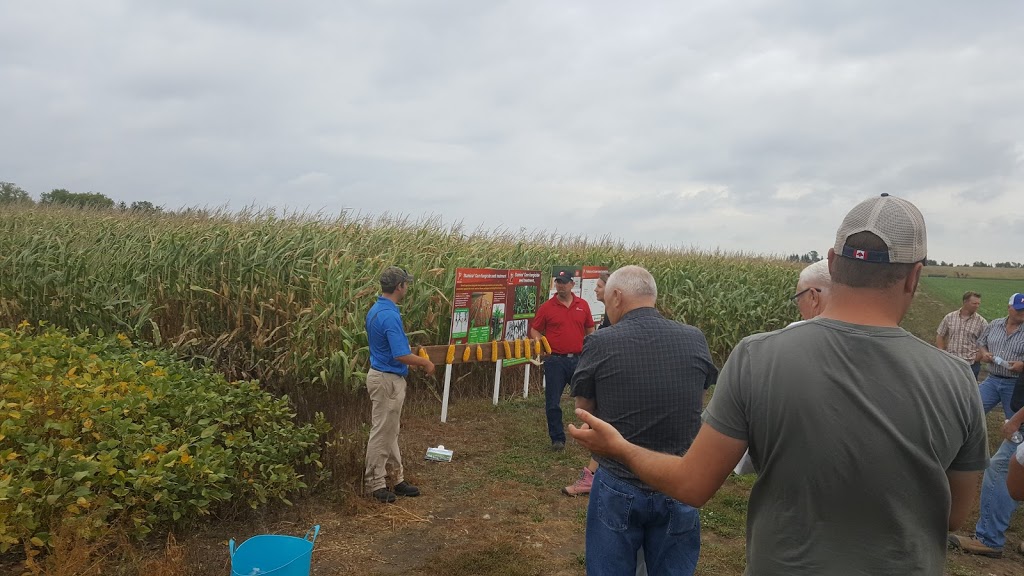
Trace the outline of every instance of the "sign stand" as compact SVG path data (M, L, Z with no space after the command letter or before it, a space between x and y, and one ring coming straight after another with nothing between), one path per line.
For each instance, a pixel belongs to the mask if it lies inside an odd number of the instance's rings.
M530 373L531 363L527 363L525 366L524 374L524 392L523 397L526 398L528 397L529 384L530 380Z
M492 401L493 405L497 406L499 398L502 364L500 360L495 363L494 387Z
M441 418L441 422L445 423L447 419L447 415L451 382L452 364L446 364L442 404Z

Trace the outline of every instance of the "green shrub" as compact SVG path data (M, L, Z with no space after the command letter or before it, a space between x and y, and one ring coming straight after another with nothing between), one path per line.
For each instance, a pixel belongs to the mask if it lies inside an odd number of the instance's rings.
M274 498L287 502L286 495L306 486L295 467L310 464L319 467L318 436L327 430L321 416L314 424L297 426L287 398L275 399L252 381L231 382L207 369L195 369L164 351L136 346L125 336L100 338L85 332L71 337L65 330L31 328L24 322L15 330L0 331L0 553L19 543L28 548L46 546L52 524L75 518L88 518L97 533L108 523L121 522L133 535L142 536L154 528L236 506L256 507Z

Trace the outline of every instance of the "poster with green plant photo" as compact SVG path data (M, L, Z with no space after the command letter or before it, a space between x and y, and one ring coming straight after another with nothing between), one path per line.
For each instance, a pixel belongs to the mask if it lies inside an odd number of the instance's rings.
M534 270L517 270L458 268L456 272L450 344L481 344L496 340L518 340L528 336L530 324L536 313L542 277L542 272ZM522 363L525 359L503 360L505 366Z

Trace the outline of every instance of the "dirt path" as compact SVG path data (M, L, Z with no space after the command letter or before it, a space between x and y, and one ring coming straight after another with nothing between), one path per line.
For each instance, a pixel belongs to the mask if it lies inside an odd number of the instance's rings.
M317 522L322 528L314 556L314 574L492 574L496 575L583 574L583 536L587 500L562 496L558 488L573 481L588 457L575 445L562 453L550 452L544 431L542 399L527 400L502 401L502 406L495 410L486 399L453 403L448 424L439 423L436 406L414 408L404 417L401 441L408 479L422 488L422 497L401 499L394 505L381 505L359 497L337 503L321 500L306 500L289 509L279 510L279 518L268 514L244 524L225 525L215 534L199 534L189 545L192 574L225 573L226 550L221 543L230 535L241 541L252 534L279 532L300 535ZM452 463L429 462L422 460L426 447L441 444L456 452Z

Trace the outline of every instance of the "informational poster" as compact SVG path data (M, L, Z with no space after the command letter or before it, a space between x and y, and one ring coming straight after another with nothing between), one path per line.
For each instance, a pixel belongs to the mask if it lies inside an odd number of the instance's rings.
M587 302L591 310L595 323L601 323L605 309L604 304L596 299L596 288L600 275L608 272L608 268L604 266L553 266L549 286L549 298L555 295L555 285L554 278L563 270L571 274L574 281L573 293Z
M514 270L458 268L456 275L450 344L481 344L496 340L515 340L528 337L530 325L538 306L539 289L543 274L536 270ZM522 363L524 359L503 360L505 366Z
M458 268L456 272L455 291L453 302L453 312L450 344L483 343L500 338L505 325L505 316L508 287L508 270Z

